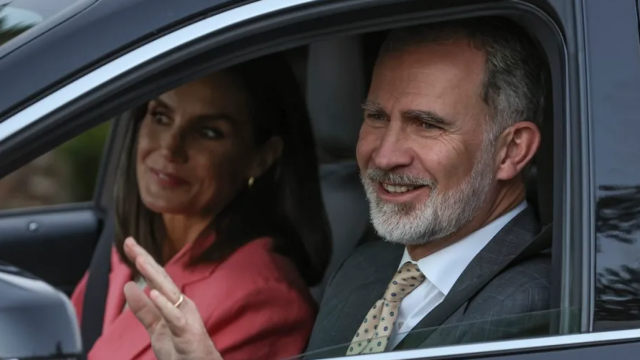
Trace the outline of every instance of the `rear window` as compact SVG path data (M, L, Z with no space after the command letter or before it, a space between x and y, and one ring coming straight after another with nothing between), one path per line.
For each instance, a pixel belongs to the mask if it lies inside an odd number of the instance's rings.
M30 29L36 27L49 18L59 13L80 0L14 0L10 1L4 0L0 0L0 48Z

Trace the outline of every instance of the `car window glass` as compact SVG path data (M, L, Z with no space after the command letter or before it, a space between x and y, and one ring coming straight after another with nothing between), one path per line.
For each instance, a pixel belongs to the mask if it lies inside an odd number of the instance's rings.
M510 324L517 324L530 322L534 322L534 320L547 317L551 318L552 311L541 314L528 314L522 315L517 319L511 318L494 318L490 320L462 323L464 324L455 324L441 327L437 329L423 330L417 330L408 334L408 338L416 337L420 336L429 331L436 333L437 336L450 337L449 342L440 343L437 345L444 345L452 343L461 343L455 339L465 332L471 334L467 338L463 338L461 341L470 343L477 342L476 337L472 334L482 331L486 332L486 329L495 326L506 326ZM549 330L545 332L543 326L539 331L534 334L524 334L520 336L543 336L552 332ZM337 356L342 357L342 354ZM500 325L502 321L504 324Z
M569 319L569 323L578 324L580 313L579 308L568 308L562 310L558 309L490 319L450 324L431 328L410 331L405 336L404 343L424 343L424 346L406 347L402 350L425 349L425 356L428 356L428 348L486 342L490 338L501 341L550 336L557 335L554 324L562 317ZM317 359L342 358L350 347L360 345L347 343L300 355L290 359ZM569 333L579 333L579 326L572 326ZM380 340L374 337L371 341L375 342ZM519 331L519 329L528 329L525 331Z
M0 210L25 208L91 201L94 192L104 147L109 130L110 123L105 123L88 131L41 156L0 180Z
M52 1L30 0L16 0L10 1L4 0L0 0L0 47L19 35L43 22L43 21L67 8L79 0L60 0Z
M589 10L599 14L601 19L589 23L588 37L591 50L589 55L592 123L594 137L595 239L594 330L617 330L633 328L640 328L640 167L637 162L640 145L637 135L640 130L638 119L640 112L640 59L637 9L632 2L621 3L612 8L593 0L589 5Z

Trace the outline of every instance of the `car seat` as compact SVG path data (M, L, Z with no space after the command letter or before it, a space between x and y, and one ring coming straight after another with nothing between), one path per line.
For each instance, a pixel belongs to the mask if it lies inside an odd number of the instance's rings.
M368 202L359 178L359 171L355 158L355 150L362 117L361 104L365 96L365 73L360 36L345 36L314 43L308 46L306 77L306 98L320 156L320 181L324 205L328 216L333 242L333 253L324 280L311 290L316 301L320 302L327 281L335 272L343 261L352 253L362 236L369 222Z

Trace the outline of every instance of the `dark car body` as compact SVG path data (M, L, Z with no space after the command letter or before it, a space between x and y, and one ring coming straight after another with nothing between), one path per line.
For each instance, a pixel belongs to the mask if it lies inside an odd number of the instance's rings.
M526 27L546 54L550 67L549 139L543 149L554 161L537 164L552 176L537 191L552 211L554 289L552 311L557 314L557 331L547 337L394 352L361 357L367 359L483 358L488 359L637 359L640 352L640 130L640 14L637 0L296 0L235 1L231 0L81 0L60 2L54 9L48 0L16 0L7 5L42 15L34 26L0 46L0 177L5 176L60 144L109 119L115 118L91 201L47 207L0 211L0 259L26 270L69 295L90 264L111 200L116 164L124 129L117 116L141 101L213 69L271 52L293 49L341 36L352 36L408 25L465 16L497 15L511 17ZM322 122L314 125L317 132L344 131L346 145L326 144L336 154L354 152L352 139L357 138L358 122L341 129L323 128ZM308 96L325 96L324 104L339 103L331 94L316 92L307 86ZM37 336L23 341L37 343Z

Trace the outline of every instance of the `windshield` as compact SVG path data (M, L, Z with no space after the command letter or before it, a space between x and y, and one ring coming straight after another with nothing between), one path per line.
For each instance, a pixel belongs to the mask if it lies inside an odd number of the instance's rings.
M10 1L4 0L0 0L0 48L28 30L40 24L50 17L59 13L80 0L14 0Z

